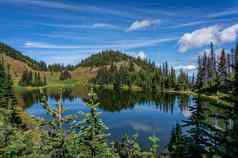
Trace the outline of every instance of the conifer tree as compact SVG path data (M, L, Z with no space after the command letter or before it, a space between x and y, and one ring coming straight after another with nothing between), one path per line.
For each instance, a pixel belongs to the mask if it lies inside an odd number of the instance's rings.
M224 87L225 86L225 82L227 78L227 61L225 51L223 48L221 53L219 62L218 67L219 79L220 85Z
M87 104L90 109L90 113L86 113L84 119L80 125L80 140L83 145L87 147L88 151L85 152L87 153L81 153L84 154L88 154L90 158L94 158L99 157L97 158L104 157L108 152L108 148L107 144L106 139L108 135L106 131L107 129L103 122L100 118L99 115L101 115L97 112L97 108L99 104L99 103L96 102L97 98L96 94L92 91L94 90L92 88L89 94L89 100L87 103Z
M175 129L173 129L170 140L168 147L169 155L174 158L185 158L186 156L186 143L185 139L182 134L182 130L179 124L176 124L176 125Z
M154 136L149 136L149 139L148 137L151 146L150 153L151 153L150 157L153 158L158 158L158 147L159 147L158 143L160 140L158 137Z
M72 120L72 116L67 116L69 117L64 116L65 109L64 108L62 102L62 92L63 91L59 90L59 95L57 101L56 108L52 108L48 103L48 101L47 96L43 95L42 96L41 101L43 106L51 116L52 118L53 119L48 122L46 122L46 126L47 125L49 129L49 133L48 135L43 141L40 148L45 150L38 152L48 153L50 156L50 158L70 158L70 153L69 153L67 145L68 139L66 130L63 128L65 124Z
M235 61L234 65L235 63L234 68L234 72L235 74L234 77L235 75L234 80L234 94L237 98L238 96L238 43L236 44L235 55Z

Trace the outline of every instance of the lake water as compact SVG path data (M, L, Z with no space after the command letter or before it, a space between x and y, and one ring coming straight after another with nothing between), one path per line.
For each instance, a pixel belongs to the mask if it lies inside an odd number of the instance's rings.
M148 136L155 135L160 138L160 150L164 149L167 145L169 143L172 131L175 128L176 124L181 124L187 121L191 120L192 114L191 107L195 107L196 103L192 96L169 94L149 94L141 92L127 92L129 91L116 92L108 90L97 90L97 94L99 99L100 105L98 110L101 112L101 116L104 122L109 128L110 140L117 140L125 134L131 135L138 134L138 141L142 147L147 148L149 144L147 140ZM89 110L85 103L85 99L88 93L87 89L82 90L76 89L65 89L63 95L63 103L66 110L65 114L75 114L79 112L87 112ZM26 91L18 96L19 100L26 109L27 113L33 117L48 119L49 116L39 102L39 91ZM232 126L233 123L231 119L221 119L212 114L217 114L220 110L209 105L210 111L203 114L209 114L204 122L213 125L218 129L229 128L226 126ZM50 105L55 105L57 97L56 90L49 90L47 92ZM208 107L208 103L204 101L203 106Z

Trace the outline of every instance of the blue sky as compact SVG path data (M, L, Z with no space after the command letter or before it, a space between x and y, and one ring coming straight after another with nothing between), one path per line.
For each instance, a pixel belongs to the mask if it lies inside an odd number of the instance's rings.
M8 44L37 60L43 60L49 63L56 63L74 64L96 52L106 49L113 49L120 50L133 56L147 57L159 64L166 60L172 65L178 68L182 68L193 69L196 64L196 59L199 54L208 48L208 44L213 41L218 52L222 46L228 51L232 48L237 40L238 32L238 0L179 0L170 1L166 0L107 0L109 1L89 0L0 0L0 41Z

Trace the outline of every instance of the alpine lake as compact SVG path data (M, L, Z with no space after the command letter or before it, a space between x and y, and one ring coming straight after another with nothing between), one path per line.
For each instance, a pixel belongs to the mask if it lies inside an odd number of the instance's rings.
M236 122L237 116L233 110L233 109L217 103L217 101L212 101L205 99L199 99L196 97L171 93L150 93L126 91L116 91L104 89L96 89L99 105L98 110L101 114L100 116L108 128L109 136L109 141L118 140L126 134L130 136L137 134L139 144L144 148L149 148L148 137L153 135L158 136L160 140L159 145L159 151L162 151L166 149L171 139L171 135L178 123L181 127L183 135L192 138L194 137L194 130L197 134L194 138L205 138L212 144L217 143L222 136L218 132L222 133L233 129ZM82 112L88 112L89 110L86 103L89 88L83 87L63 88L62 99L65 111L63 115L70 115L79 114ZM31 117L39 119L51 119L51 117L42 106L40 102L40 90L26 90L17 93L18 102ZM57 88L49 88L44 90L48 97L48 101L51 106L55 106L59 97Z

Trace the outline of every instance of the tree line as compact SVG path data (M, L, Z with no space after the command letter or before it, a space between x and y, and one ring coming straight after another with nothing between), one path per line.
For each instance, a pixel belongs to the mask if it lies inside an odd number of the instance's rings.
M169 67L167 62L163 63L160 67L154 67L151 69L146 69L138 68L138 67L134 62L130 61L129 60L128 64L124 64L119 66L113 63L112 62L110 66L104 66L100 68L95 79L91 81L93 82L100 85L109 85L109 84L113 85L114 89L116 89L120 88L124 85L127 85L130 89L132 86L136 86L141 87L145 90L154 91L162 91L166 89L183 90L189 89L192 85L193 84L189 78L188 73L182 70L181 70L177 75L175 70L173 67Z
M25 70L22 75L21 79L19 81L19 85L24 86L30 86L37 87L46 86L47 84L46 74L45 76L44 74L43 78L41 74L40 76L40 72L33 72L30 70Z
M198 62L197 75L195 88L201 90L199 91L218 92L216 91L225 92L230 92L234 89L236 80L238 59L238 43L235 48L236 49L232 49L230 53L225 52L225 48L221 50L220 54L217 55L214 51L214 47L212 43L211 42L210 48L210 52L206 52L201 56L198 57Z

